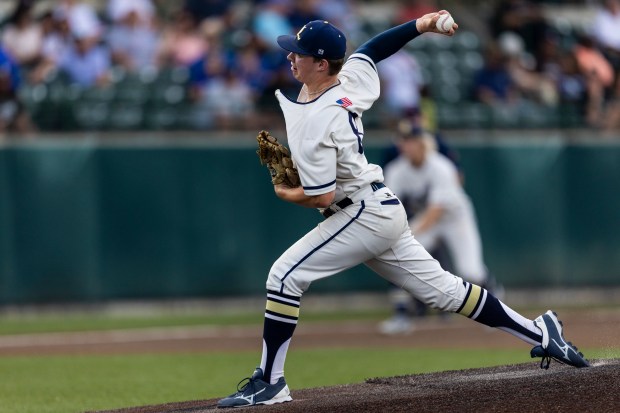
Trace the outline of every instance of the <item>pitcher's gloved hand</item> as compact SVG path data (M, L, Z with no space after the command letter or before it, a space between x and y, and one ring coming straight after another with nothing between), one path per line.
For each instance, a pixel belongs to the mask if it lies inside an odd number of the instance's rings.
M262 130L257 137L258 147L257 154L262 165L266 165L272 177L272 182L274 185L283 184L292 188L300 186L300 180L297 170L294 166L288 149L283 145L273 136L269 132Z

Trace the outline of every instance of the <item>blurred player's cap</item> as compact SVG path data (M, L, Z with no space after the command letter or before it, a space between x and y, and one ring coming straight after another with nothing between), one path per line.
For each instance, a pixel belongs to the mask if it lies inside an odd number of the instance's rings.
M435 137L431 132L415 123L405 119L398 122L398 138L404 141L413 141L422 142L427 150L433 151L437 151L437 143Z
M277 41L280 47L290 52L297 53L303 55L309 55L330 60L344 59L346 51L346 39L344 34L337 28L328 22L323 20L316 20L305 24L296 35L283 35L278 37Z
M401 120L398 124L398 135L403 139L412 139L423 138L427 132L427 131L417 124L408 120Z

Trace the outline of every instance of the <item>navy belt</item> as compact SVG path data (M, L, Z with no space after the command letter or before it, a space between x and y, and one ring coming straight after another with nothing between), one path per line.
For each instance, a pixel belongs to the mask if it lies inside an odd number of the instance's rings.
M345 197L345 198L336 203L336 204L341 210L353 204L353 201L349 197ZM337 212L328 207L322 211L322 215L327 218L333 215ZM370 184L373 191L377 191L378 189L385 188L385 184L378 182L374 182Z

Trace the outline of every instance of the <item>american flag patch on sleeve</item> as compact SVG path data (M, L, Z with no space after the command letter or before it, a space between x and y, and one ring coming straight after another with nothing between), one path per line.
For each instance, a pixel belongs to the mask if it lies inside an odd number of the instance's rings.
M350 106L353 104L349 98L345 97L344 97L340 99L335 102L345 108Z

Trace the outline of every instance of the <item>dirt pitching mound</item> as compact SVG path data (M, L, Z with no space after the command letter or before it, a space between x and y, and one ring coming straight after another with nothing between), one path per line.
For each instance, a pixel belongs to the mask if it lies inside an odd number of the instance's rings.
M254 412L320 413L329 412L355 413L366 412L413 412L419 413L458 412L516 412L520 413L535 412L620 412L620 359L592 361L593 368L577 369L553 362L548 370L540 369L538 363L528 363L504 366L384 378L367 379L365 383L330 387L294 390L292 402L270 406L257 406L250 409ZM236 409L220 409L216 407L217 399L212 399L113 410L117 413L177 413L228 412Z

